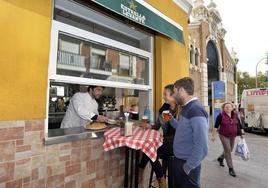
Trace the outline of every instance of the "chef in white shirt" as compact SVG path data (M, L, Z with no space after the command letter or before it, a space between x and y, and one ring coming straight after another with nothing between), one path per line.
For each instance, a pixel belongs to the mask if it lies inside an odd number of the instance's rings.
M102 122L107 122L108 118L99 114L98 111L98 104L95 99L99 99L102 95L104 88L105 87L99 86L89 86L87 92L79 92L74 95L71 99L68 108L64 117L61 123L61 128L67 128L78 127L83 126L93 121Z

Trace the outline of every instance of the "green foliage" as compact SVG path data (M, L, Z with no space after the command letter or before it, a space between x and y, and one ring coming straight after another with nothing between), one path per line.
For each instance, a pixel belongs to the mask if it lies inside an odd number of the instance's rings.
M264 72L266 73L259 72L257 76L258 80L258 87L261 88L267 88L268 86L268 71Z
M256 79L255 78L257 77L249 75L249 73L247 72L242 72L238 71L237 74L238 93L238 95L240 100L241 96L241 95L244 89L248 89L255 88L255 83ZM266 73L260 72L259 72L257 76L258 80L258 87L261 88L267 88L268 86L268 71L264 72Z

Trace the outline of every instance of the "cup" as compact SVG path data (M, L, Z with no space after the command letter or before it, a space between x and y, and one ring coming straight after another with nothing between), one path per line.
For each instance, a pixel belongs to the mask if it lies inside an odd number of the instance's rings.
M170 121L171 119L171 115L169 110L166 110L162 112L163 118L165 121Z
M148 116L142 116L142 122L145 123L149 123L149 119Z

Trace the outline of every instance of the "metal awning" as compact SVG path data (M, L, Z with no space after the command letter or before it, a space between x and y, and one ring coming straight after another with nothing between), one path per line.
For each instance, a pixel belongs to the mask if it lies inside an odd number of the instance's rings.
M135 22L156 31L173 39L183 44L184 44L183 29L179 24L175 22L153 7L144 1L140 0L91 0L94 2L102 6Z

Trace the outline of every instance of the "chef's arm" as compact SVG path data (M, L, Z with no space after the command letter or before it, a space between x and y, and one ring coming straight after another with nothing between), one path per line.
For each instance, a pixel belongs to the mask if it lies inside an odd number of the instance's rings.
M97 120L98 114L95 113L90 110L90 107L86 106L79 98L73 98L73 105L75 110L79 117L81 117L83 119L87 120L92 121L92 118L96 118Z

